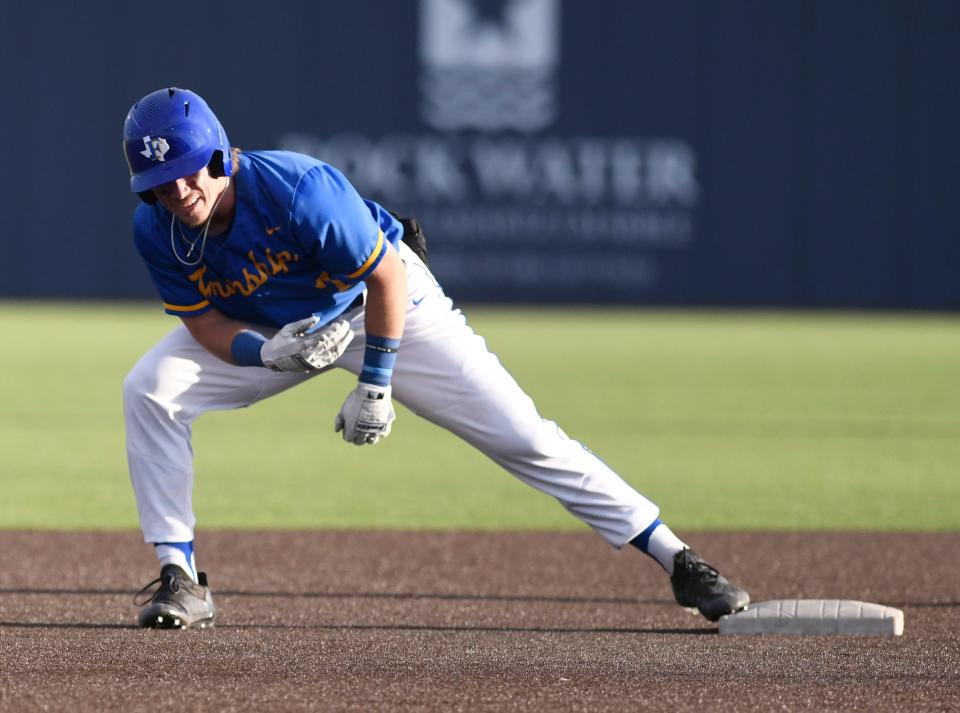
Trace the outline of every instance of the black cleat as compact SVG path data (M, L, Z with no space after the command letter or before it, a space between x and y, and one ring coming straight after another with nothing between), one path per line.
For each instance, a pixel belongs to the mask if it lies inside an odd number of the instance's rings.
M198 582L194 582L185 571L176 565L168 564L162 568L160 577L147 585L134 597L134 603L143 606L138 618L138 625L145 628L172 629L206 628L214 626L215 608L205 572L198 572ZM140 602L140 597L148 592L151 587L159 583L159 588L147 599Z
M682 606L696 609L710 621L716 621L722 616L746 609L750 600L748 593L725 578L714 568L701 559L693 550L685 549L674 556L674 571L670 578L676 601Z

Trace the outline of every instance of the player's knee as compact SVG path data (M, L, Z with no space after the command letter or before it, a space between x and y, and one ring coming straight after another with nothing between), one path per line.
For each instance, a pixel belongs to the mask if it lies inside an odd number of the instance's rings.
M124 378L122 390L124 404L126 408L134 407L151 401L150 396L156 385L156 378L153 370L141 359Z
M502 455L518 461L531 461L554 456L562 445L562 440L556 425L546 421L536 422L537 423L517 424L506 430L499 442Z

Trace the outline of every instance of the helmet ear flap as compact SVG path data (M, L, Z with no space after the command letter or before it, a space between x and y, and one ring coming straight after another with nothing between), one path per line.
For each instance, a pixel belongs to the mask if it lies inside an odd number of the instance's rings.
M214 150L207 167L210 175L215 178L222 177L226 175L224 164L223 152L220 150Z

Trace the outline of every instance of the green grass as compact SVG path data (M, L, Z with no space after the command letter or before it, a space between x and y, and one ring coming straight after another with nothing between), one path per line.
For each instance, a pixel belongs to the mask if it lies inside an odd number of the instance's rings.
M960 320L951 316L713 312L476 309L465 310L475 328L537 402L543 416L554 419L663 508L663 517L677 529L842 529L951 530L960 527ZM195 426L197 479L194 503L202 527L582 529L555 501L525 487L453 437L401 409L392 436L376 448L347 447L332 431L333 417L354 379L338 371L247 410L205 415ZM82 305L0 302L0 328L5 344L0 361L0 465L3 469L0 528L132 528L138 523L125 465L120 393L122 378L143 351L177 322L152 305Z

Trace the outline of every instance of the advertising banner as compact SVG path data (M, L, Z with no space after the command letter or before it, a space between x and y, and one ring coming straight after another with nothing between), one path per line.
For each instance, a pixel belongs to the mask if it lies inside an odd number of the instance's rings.
M0 31L0 72L9 91L0 118L0 187L7 206L0 214L0 243L18 262L0 284L0 295L17 297L152 298L152 287L132 246L130 217L138 199L130 192L119 144L123 118L132 103L157 87L181 86L200 93L219 115L233 143L248 150L281 148L310 154L342 169L363 195L421 221L429 238L433 269L453 298L472 302L935 309L960 308L960 222L952 205L960 190L960 92L948 68L960 66L960 4L947 1L847 3L803 0L653 3L630 0L433 0L259 3L253 0L197 3L186 22L142 3L35 3L9 2Z

